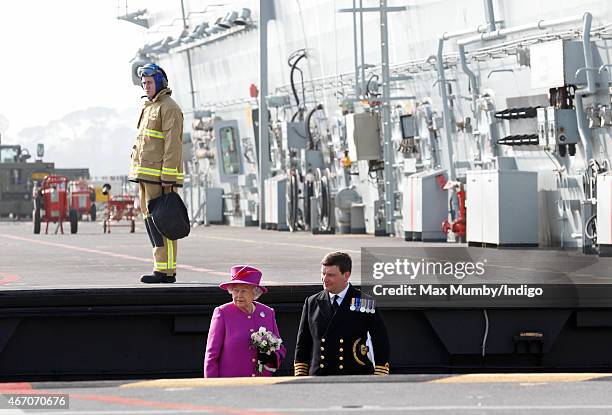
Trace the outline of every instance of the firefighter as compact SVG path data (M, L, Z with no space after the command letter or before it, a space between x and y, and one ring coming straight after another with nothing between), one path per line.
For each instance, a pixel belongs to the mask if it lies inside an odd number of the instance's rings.
M168 87L168 79L162 68L155 64L150 63L138 68L138 75L141 79L141 85L146 94L138 123L138 135L132 150L129 180L139 183L140 203L147 231L153 247L154 264L152 273L141 277L142 283L175 283L176 276L177 241L168 240L157 230L147 209L147 202L159 196L164 192L174 191L174 187L181 187L183 182L182 155L183 115L179 106L171 97L171 91Z

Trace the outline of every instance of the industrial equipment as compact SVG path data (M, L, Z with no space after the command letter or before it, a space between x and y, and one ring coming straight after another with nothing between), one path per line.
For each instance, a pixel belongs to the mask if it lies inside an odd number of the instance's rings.
M448 193L444 188L447 181L446 172L439 170L419 172L408 176L404 182L402 191L403 195L402 211L404 238L407 241L446 241L447 238L440 225L447 219L448 211Z
M286 197L287 175L277 175L266 180L264 184L266 199L265 222L265 227L268 229L272 229L282 231L288 230L286 219Z
M510 170L495 170L485 171L467 171L467 242L472 245L515 246L538 246L539 238L539 216L537 190L537 172Z
M91 221L96 221L96 204L95 206L96 194L94 188L88 184L87 180L78 180L76 181L71 181L69 184L71 208L75 210L81 219L88 216Z
M448 235L452 232L456 242L464 242L466 235L466 224L467 220L466 203L466 193L463 182L457 181L449 181L444 185L444 189L450 191L449 204L449 213L450 219L445 219L442 224L442 232L447 235Z
M39 182L46 176L54 172L54 163L44 163L40 161L32 162L28 162L30 155L27 149L22 149L21 145L0 145L0 217L10 217L17 219L25 217L29 217L32 213L32 195L34 182Z
M134 206L135 197L131 195L116 195L112 196L109 194L106 205L103 223L103 232L111 234L111 223L113 227L129 227L131 233L135 233L135 220L138 214L138 213Z
M599 247L600 256L612 257L612 173L608 172L597 176L597 197L596 216L590 218L589 222L596 220L596 230L587 225L587 230L590 234L589 236L594 239Z
M70 221L70 233L77 233L78 225L78 218L77 211L70 208L68 193L68 178L64 176L48 175L43 180L40 188L35 188L33 198L34 202L33 219L34 233L39 234L41 230L41 223L46 221L45 234L49 233L48 232L49 223L57 223L55 234L60 230L63 235L63 222Z

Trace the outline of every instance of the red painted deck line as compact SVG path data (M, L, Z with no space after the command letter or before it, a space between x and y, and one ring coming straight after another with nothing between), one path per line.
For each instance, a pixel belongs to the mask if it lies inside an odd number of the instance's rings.
M18 382L14 383L0 383L0 391L14 391L16 390L21 391L32 390L32 386L30 383L24 382Z
M75 246L56 242L43 241L31 238L21 237L13 235L0 234L0 237L26 242L36 243L42 245L65 248L77 251L100 255L104 255L124 259L135 261L143 262L151 264L153 260L152 258L146 258L100 250ZM184 269L197 272L203 272L218 275L227 275L227 272L220 272L204 268L196 267L189 265L177 265L177 269Z
M0 272L0 285L6 284L14 282L21 280L19 276L11 274L5 273Z
M194 411L205 411L213 413L240 415L280 415L280 413L270 412L265 412L254 410L217 406L199 405L145 400L120 396L70 393L60 390L39 390L33 389L30 383L5 383L0 385L0 394L10 394L17 393L25 395L32 395L61 394L67 393L70 399L103 402L111 404L161 409L189 410Z

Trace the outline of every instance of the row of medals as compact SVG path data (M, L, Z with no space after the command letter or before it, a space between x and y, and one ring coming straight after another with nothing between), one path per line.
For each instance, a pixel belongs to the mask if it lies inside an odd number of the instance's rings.
M351 311L355 311L357 310L363 313L375 313L375 300L371 299L352 298L350 308Z

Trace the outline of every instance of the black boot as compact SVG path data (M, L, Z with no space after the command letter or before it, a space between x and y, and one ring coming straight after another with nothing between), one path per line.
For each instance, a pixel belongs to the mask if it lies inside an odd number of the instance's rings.
M176 281L176 274L174 274L171 276L167 275L163 277L162 282L163 283L175 283Z
M141 282L149 284L156 283L174 283L176 280L176 274L171 275L171 276L161 272L155 271L154 270L152 274L144 275L141 278Z

